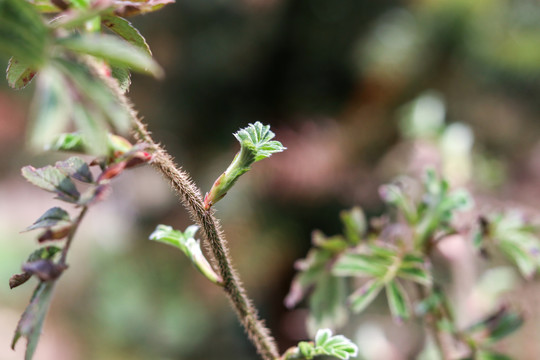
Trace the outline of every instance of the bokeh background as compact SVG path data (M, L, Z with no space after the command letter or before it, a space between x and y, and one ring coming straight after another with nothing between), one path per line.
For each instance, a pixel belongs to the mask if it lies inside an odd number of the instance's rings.
M337 0L179 0L159 12L132 19L146 37L156 58L167 72L164 81L134 75L130 96L154 133L205 192L228 164L239 147L231 134L241 127L258 120L269 124L288 150L254 166L216 208L231 247L231 253L249 293L278 340L282 351L308 336L305 329L306 309L287 310L282 303L294 274L293 261L304 256L310 246L310 233L317 228L329 235L340 233L339 211L360 204L371 217L385 210L377 194L378 186L400 174L418 175L427 164L442 170L456 186L467 186L477 197L482 210L520 209L534 217L540 207L540 3L535 0ZM181 253L146 239L159 222L183 229L190 224L189 217L159 174L148 167L130 171L115 182L112 195L88 214L69 256L70 268L59 282L37 354L36 360L117 359L247 360L257 358L221 291L202 278ZM33 289L31 284L9 291L8 280L36 245L34 233L19 233L55 203L51 196L24 182L18 172L23 165L42 166L63 157L57 154L34 154L25 149L25 132L33 86L15 93L2 81L0 93L0 285L0 359L22 359L23 343L14 352L9 349L12 333ZM459 247L446 254L459 304L487 300L500 291L526 311L526 326L499 347L519 359L540 359L539 285L525 282L503 262L485 276L486 264L461 255ZM423 345L419 324L392 326L383 306L373 305L365 316L353 316L344 332L360 345L366 360L410 359ZM8 54L0 54L1 63L7 64Z

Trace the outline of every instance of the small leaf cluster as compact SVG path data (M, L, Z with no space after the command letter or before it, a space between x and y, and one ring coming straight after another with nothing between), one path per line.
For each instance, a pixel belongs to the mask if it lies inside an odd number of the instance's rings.
M512 262L516 265L523 276L530 280L537 273L540 267L540 241L535 233L537 229L527 223L521 214L515 213L511 213L506 215L498 213L486 218L481 218L476 232L474 236L474 244L476 248L486 253L490 250L495 250L501 252Z
M355 313L365 311L381 292L385 292L389 311L395 322L400 323L415 315L434 325L436 331L446 333L454 343L461 343L467 348L472 359L505 358L491 349L492 344L519 328L524 319L518 312L503 304L499 309L474 325L460 329L456 324L451 304L431 267L433 251L439 241L447 236L458 233L480 247L496 247L514 263L525 277L530 278L538 270L540 242L534 233L535 228L526 224L522 217L499 215L480 219L481 225L474 232L474 217L468 226L455 224L457 213L472 209L473 202L467 191L460 189L452 190L447 181L438 178L434 171L428 171L424 179L420 196L413 196L406 178L380 187L381 198L389 205L389 213L368 222L360 208L342 212L341 217L344 226L343 235L328 237L317 231L313 232L312 246L306 258L298 261L295 265L299 272L293 280L285 304L289 307L295 306L307 297L310 310L307 327L311 332L320 327L336 328L344 325L348 318L347 309Z
M29 2L21 0L0 0L0 50L12 55L7 70L7 79L10 86L16 89L23 89L37 75L36 94L32 105L33 123L30 135L30 144L37 148L47 148L55 137L73 123L80 133L84 135L86 150L97 155L103 155L107 147L106 129L125 134L131 125L128 111L100 78L112 78L125 92L130 86L130 70L151 74L158 77L162 75L162 70L152 58L148 44L136 28L124 17L156 10L173 0L162 0L135 2L114 1L110 2L83 0L65 0ZM110 34L103 33L106 28Z
M206 210L223 198L236 182L239 177L251 169L251 165L256 162L269 157L275 153L283 151L287 149L278 141L272 140L276 135L270 129L270 125L264 125L259 122L255 122L233 134L240 144L241 148L225 172L220 175L204 198L204 203Z
M180 249L192 262L195 267L206 277L212 282L218 285L222 285L222 279L214 270L203 254L200 245L200 241L194 238L195 234L199 228L197 225L191 225L183 232L176 230L169 226L165 225L158 225L155 230L150 236L149 239L164 243Z
M321 329L317 331L314 342L301 342L295 347L291 348L285 352L281 359L284 360L303 359L310 360L318 356L325 355L344 360L347 360L352 357L356 357L358 353L358 347L349 339L342 335L337 335L333 336L331 329Z
M73 217L64 209L60 207L50 208L31 225L25 231L41 230L37 238L39 244L64 241L62 246L48 245L38 249L32 253L22 267L23 272L12 276L9 283L11 289L26 283L33 275L40 281L33 294L29 304L18 323L12 343L13 349L20 337L28 338L25 359L30 360L35 352L45 317L51 300L55 282L67 268L66 256L76 231L88 208L93 204L103 199L109 191L111 180L125 170L150 161L152 156L143 150L144 144L133 146L125 151L120 151L117 146L110 148L110 155L96 159L89 164L79 157L75 156L48 166L37 168L26 166L21 171L26 180L45 191L55 194L56 199L75 206L79 211L77 216ZM81 136L77 134L67 134L61 138L72 140ZM98 167L100 171L96 177L93 173L90 166ZM84 191L79 190L76 182L84 184ZM62 143L57 141L58 149L63 150ZM110 136L118 143L121 139L116 136ZM124 139L120 142L126 145L130 143ZM111 140L112 145L116 142Z

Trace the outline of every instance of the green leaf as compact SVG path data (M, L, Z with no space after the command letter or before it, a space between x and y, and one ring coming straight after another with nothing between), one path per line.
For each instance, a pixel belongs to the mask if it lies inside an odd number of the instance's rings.
M312 248L308 253L305 259L299 260L295 263L295 267L301 271L296 275L291 284L291 288L285 299L285 304L288 308L292 308L300 302L306 295L309 289L314 286L321 277L325 276L326 268L328 263L332 258L332 254L328 251L322 251L316 248Z
M366 254L362 254L347 252L338 258L332 269L332 273L338 276L372 277L383 277L387 272L389 267L392 263L392 259L375 258L372 256Z
M432 276L430 271L426 262L422 257L411 254L407 254L403 256L397 275L402 278L413 281L426 286L432 286Z
M283 151L287 149L278 141L271 141L276 135L271 131L269 125L264 125L257 121L255 124L249 124L248 127L244 128L233 134L240 143L242 147L248 147L253 153L254 159L253 163L268 157L275 153ZM246 166L252 165L250 164Z
M341 220L344 226L344 233L346 237L351 244L356 245L360 243L361 239L365 233L367 229L367 222L364 213L360 207L355 207L348 211L341 211L340 216Z
M488 341L492 343L496 342L518 330L522 326L524 321L523 317L519 314L512 312L505 312L502 316L498 317L494 323L490 322L488 327L490 331L489 334Z
M479 334L484 340L488 344L494 343L511 334L520 328L523 324L524 320L522 315L518 313L509 310L505 307L501 307L498 311L484 319L469 327L466 331L470 334Z
M129 90L131 83L131 75L129 70L128 69L115 66L111 66L111 76L117 80L118 82L119 87L122 92L125 93Z
M350 306L355 313L359 313L365 310L372 302L377 296L380 292L385 284L376 279L368 281L358 289L352 293L349 297Z
M62 171L65 174L73 178L82 182L89 183L93 183L93 176L88 165L85 161L78 157L71 157L64 161L56 162L55 167Z
M149 239L164 243L180 249L192 262L199 271L212 282L218 285L222 285L222 279L213 269L203 254L200 247L200 242L194 239L194 236L199 227L195 225L189 226L183 234L181 231L175 230L171 226L162 225L158 225L154 232L150 235Z
M76 203L80 196L80 195L74 184L69 177L64 174L59 170L51 166L42 167L37 169L31 166L24 166L21 171L23 176L30 182L36 186L50 192L56 193L59 199L67 202Z
M394 206L402 212L405 218L409 224L415 224L417 221L417 210L409 196L405 193L401 187L396 184L387 184L379 187L379 194L383 201L390 205Z
M538 263L537 262L526 249L519 245L508 241L504 241L499 244L500 249L515 263L524 277L528 278L532 278L536 271L538 267Z
M46 62L46 48L49 32L38 12L28 2L19 0L2 0L0 3L0 52L11 55L31 67L38 69Z
M321 231L315 230L312 234L312 241L313 245L317 247L328 251L332 253L340 253L349 246L346 241L343 237L339 235L330 237L326 237Z
M53 207L45 212L40 218L38 218L34 224L27 228L26 227L26 231L28 231L40 228L49 228L55 226L59 224L64 225L70 224L71 220L68 213L60 207Z
M18 90L22 89L31 82L36 73L36 70L30 67L25 63L17 60L13 58L11 58L6 72L6 76L8 81L9 86L13 88Z
M356 357L358 353L358 347L349 339L342 335L338 335L332 336L332 331L329 329L319 329L315 337L315 351L316 355L326 355L333 356L339 359L347 360L351 357Z
M143 50L150 56L152 56L150 49L145 39L135 27L127 20L123 18L117 16L109 15L103 15L102 18L102 24L131 44Z
M393 317L396 322L400 323L409 318L409 311L405 291L397 281L393 280L386 284L386 293L390 310Z
M80 152L84 152L85 146L84 148L83 138L80 133L64 133L57 136L46 149L50 150L59 151Z
M323 327L336 328L345 324L347 320L346 300L347 292L347 288L345 279L335 277L331 274L327 272L322 272L318 278L314 290L309 299L309 306L308 329L309 333L313 333L317 329Z
M96 128L96 131L89 131L86 135L101 146L102 141L107 141L106 136L107 130L101 126L101 118L104 117L108 119L110 124L120 133L125 133L131 128L131 116L105 84L93 76L86 67L80 64L63 60L57 58L55 63L69 79L73 82L80 94L88 103L83 107L88 115L93 117L88 119L87 127ZM100 115L99 118L93 118L97 111Z
M313 358L315 351L314 345L312 342L308 342L302 341L303 342L299 342L298 347L300 354L308 360L313 359Z
M240 143L241 147L240 152L238 152L232 162L226 170L214 183L211 189L206 195L204 201L205 209L208 210L216 203L223 198L241 175L250 170L250 166L254 163L270 156L274 153L281 152L286 149L279 141L270 141L276 135L270 129L270 125L262 125L259 121L254 124L251 124L247 127L238 131L234 135Z
M474 360L512 360L512 358L503 354L498 353L489 351L481 350L475 354Z
M91 55L103 59L113 66L126 67L139 72L152 74L157 77L163 77L163 71L159 65L154 61L150 55L140 48L134 46L111 35L99 34L84 34L86 35L72 36L58 40L58 44L74 52Z
M107 128L106 120L104 117L102 112L94 108L85 106L81 104L74 104L73 109L73 115L74 121L82 136L86 152L99 156L108 155L107 138L108 131Z
M39 12L44 13L55 13L59 11L59 8L55 5L49 0L29 0L31 1L27 1L32 4Z
M51 28L57 29L61 28L67 30L85 26L88 32L88 25L97 21L98 26L100 24L99 19L99 15L109 10L110 8L108 2L94 2L94 4L91 8L75 6L78 9L71 9L71 11L64 13L60 16L54 19L50 24Z
M40 282L33 294L30 303L22 315L17 326L12 343L13 350L20 337L25 337L27 340L27 344L25 356L25 360L31 360L36 349L44 322L52 297L55 282Z
M427 286L432 286L432 278L430 273L424 269L417 267L402 267L398 271L397 276L404 279L416 282L422 285Z
M70 119L71 107L71 101L69 92L65 90L69 88L61 73L54 68L49 66L41 71L37 81L36 95L32 105L33 122L30 135L30 142L32 146L41 150L49 145L67 126Z

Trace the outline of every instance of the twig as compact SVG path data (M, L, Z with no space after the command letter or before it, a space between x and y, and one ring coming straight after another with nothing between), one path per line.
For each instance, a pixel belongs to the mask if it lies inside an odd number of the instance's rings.
M59 265L66 265L66 258L75 234L78 228L88 209L88 207L84 206L75 221L71 228L69 233L65 244L62 250L60 259L59 261Z
M169 153L153 140L145 124L141 121L129 100L120 90L115 80L103 75L100 71L96 71L95 64L88 60L89 65L113 92L124 107L131 115L134 126L134 136L140 142L148 143L154 151L154 157L152 163L171 184L176 193L181 199L184 206L190 213L194 221L201 226L205 237L209 243L213 254L217 263L219 272L223 279L223 287L237 314L239 320L245 329L249 338L256 348L260 356L265 360L275 360L280 358L275 339L271 335L269 330L259 318L256 310L241 283L229 257L227 243L222 233L218 222L211 211L205 211L202 197L200 192L191 180L188 174L175 164Z

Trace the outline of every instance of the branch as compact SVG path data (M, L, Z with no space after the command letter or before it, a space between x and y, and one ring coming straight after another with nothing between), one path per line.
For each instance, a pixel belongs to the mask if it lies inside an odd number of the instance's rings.
M61 256L59 261L59 265L66 265L66 260L67 254L69 250L73 239L78 228L88 209L88 207L84 206L79 214L72 227L69 233L65 244L62 250Z
M121 103L129 112L135 127L134 132L135 138L140 142L148 143L154 152L153 166L157 168L170 183L175 192L181 199L184 206L190 213L193 219L201 228L216 260L219 272L222 277L224 290L237 314L238 318L261 357L265 360L275 360L280 358L275 339L271 335L269 330L259 318L256 310L243 287L233 266L228 252L227 243L221 231L219 224L212 211L205 210L203 199L200 192L194 184L187 173L177 166L167 151L154 141L145 125L140 119L129 100L120 90L116 81L112 78L103 75L100 71L96 71L96 65L88 59L89 66L104 82L113 92Z

